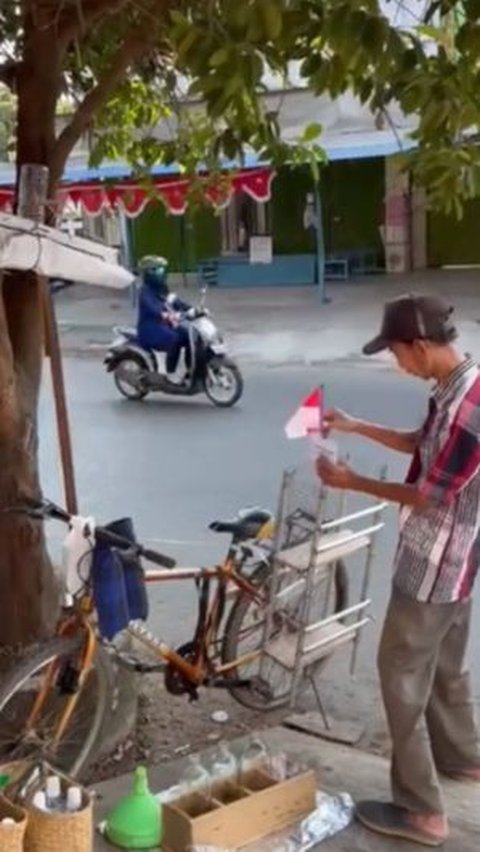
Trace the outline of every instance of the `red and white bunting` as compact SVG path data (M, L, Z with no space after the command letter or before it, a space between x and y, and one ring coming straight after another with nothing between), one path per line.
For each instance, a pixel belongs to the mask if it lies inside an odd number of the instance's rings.
M97 216L105 210L120 209L129 217L134 218L140 215L152 198L152 192L132 182L124 182L108 185L103 185L96 182L61 185L57 197L60 208L69 202L81 207L88 216ZM269 168L243 170L233 175L231 179L223 177L217 185L208 178L200 178L200 186L204 182L204 196L215 210L221 210L228 206L234 194L244 192L260 203L270 200L272 183L275 173ZM185 214L189 199L189 192L192 182L186 178L153 179L153 195L160 197L171 215L180 216ZM14 190L10 188L0 189L0 210L7 211L12 210L14 201Z

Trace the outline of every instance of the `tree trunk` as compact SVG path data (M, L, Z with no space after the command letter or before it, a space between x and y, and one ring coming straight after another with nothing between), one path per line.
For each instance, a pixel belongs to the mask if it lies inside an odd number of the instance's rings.
M0 510L20 504L25 497L37 497L40 493L37 448L37 414L44 346L41 282L33 273L4 273L1 286L0 313ZM13 646L30 643L50 631L58 611L58 585L46 548L43 525L22 515L0 513L0 543L2 582L2 593L0 597L0 645ZM61 55L51 14L43 21L39 3L33 20L27 12L24 23L25 34L23 59L17 73L18 116L17 121L17 188L21 166L30 163L49 166L55 142L55 113L61 79ZM58 175L51 175L50 188L51 198Z

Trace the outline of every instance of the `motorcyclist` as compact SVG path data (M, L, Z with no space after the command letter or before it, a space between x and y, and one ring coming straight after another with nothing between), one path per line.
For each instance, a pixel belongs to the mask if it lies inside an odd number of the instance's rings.
M195 309L170 292L167 282L167 273L168 261L164 258L156 256L145 256L140 262L139 267L141 283L137 324L137 335L140 345L145 348L165 352L167 377L171 381L176 382L176 373L182 348L185 348L185 361L188 371L191 365L191 355L188 331L180 322L180 314L187 314Z

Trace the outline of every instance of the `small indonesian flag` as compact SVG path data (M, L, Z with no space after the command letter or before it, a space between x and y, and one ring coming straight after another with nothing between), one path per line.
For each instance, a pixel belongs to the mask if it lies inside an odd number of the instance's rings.
M287 438L292 439L303 438L312 435L322 435L323 431L323 392L321 388L318 388L305 399L292 417L287 423L285 427L285 431Z

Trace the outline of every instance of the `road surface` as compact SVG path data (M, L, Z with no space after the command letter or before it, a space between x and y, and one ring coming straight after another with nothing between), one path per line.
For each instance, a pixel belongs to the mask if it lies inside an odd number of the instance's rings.
M419 424L427 390L424 386L393 371L357 365L331 365L314 368L251 368L246 374L246 391L242 404L230 411L217 410L202 397L192 401L153 397L142 403L122 401L98 360L67 360L66 368L78 486L82 512L93 515L101 522L133 514L139 538L177 557L181 565L197 565L220 559L226 547L225 539L208 532L209 521L234 515L241 507L256 505L275 508L282 469L295 464L310 465L309 454L304 441L290 442L284 438L283 425L304 395L321 382L325 385L328 403L381 422L407 428ZM375 645L391 578L390 565L396 538L396 513L390 509L377 553L371 590L376 623L364 632L356 681L348 680L346 662L331 664L328 701L335 706L349 704L347 715L367 713L373 699ZM151 625L157 633L175 645L190 639L195 594L189 583L176 583L151 591ZM49 383L46 379L41 408L41 462L44 493L61 500L61 486ZM352 438L342 440L342 450L350 453L352 464L373 475L387 461L390 478L402 477L405 469L405 458ZM475 687L480 694L480 634L475 630L472 638L475 648ZM62 530L51 528L53 548L57 548Z

